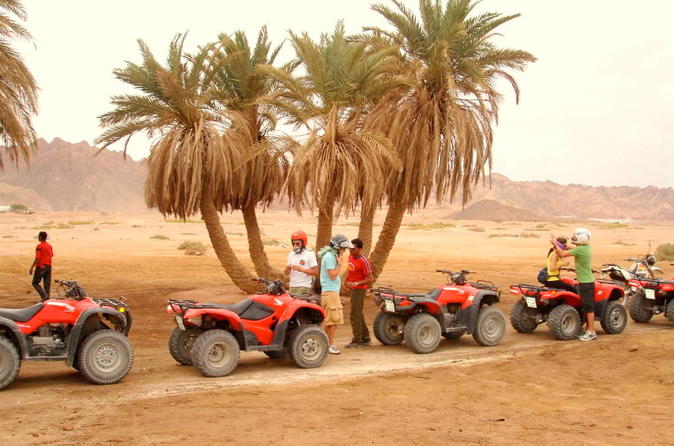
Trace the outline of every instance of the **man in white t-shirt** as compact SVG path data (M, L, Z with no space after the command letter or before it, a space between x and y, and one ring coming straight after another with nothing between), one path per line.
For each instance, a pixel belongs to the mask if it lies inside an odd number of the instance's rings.
M291 242L294 249L288 255L285 271L290 276L289 287L289 293L293 295L308 295L312 294L312 288L313 278L318 274L318 266L315 253L307 247L307 236L305 232L301 231L296 231L291 236Z

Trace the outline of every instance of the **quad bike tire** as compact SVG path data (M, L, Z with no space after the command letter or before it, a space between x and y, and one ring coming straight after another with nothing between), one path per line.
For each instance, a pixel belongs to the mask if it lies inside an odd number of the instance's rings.
M637 323L646 323L650 321L653 316L653 313L651 309L651 305L646 297L644 292L641 290L632 294L630 301L629 310L630 317Z
M604 316L601 321L601 325L604 331L608 334L619 334L623 332L627 324L627 312L624 305L616 301L610 301L607 307Z
M126 376L131 369L134 359L134 351L127 337L122 333L112 330L104 329L92 333L85 338L80 347L77 359L78 369L87 380L94 384L110 384L117 383Z
M19 372L21 362L18 351L14 343L4 336L0 336L0 390L11 384L15 379Z
M194 342L191 353L192 364L200 371L203 376L210 377L219 377L228 375L235 369L238 363L240 355L240 348L237 340L231 333L225 330L217 329L205 330Z
M380 312L376 317L373 325L375 337L384 345L399 345L403 340L404 335L403 335L405 323L403 317L399 315Z
M666 315L667 319L670 323L674 323L674 298L670 299L666 306Z
M581 322L579 312L573 307L566 304L561 304L552 309L548 317L548 321L547 322L550 330L555 338L561 340L570 340L575 338L579 332L581 327Z
M316 325L303 325L295 330L290 337L287 347L288 355L294 364L300 368L314 368L320 366L324 361L328 350L329 344L327 335L323 329Z
M487 306L479 311L473 336L475 340L479 345L486 346L493 346L499 344L505 335L506 325L505 317L499 309L492 306Z
M437 347L440 341L441 333L441 327L438 321L431 315L424 313L418 313L409 318L405 325L404 334L404 340L406 345L416 353L425 354L433 352Z
M184 331L177 327L175 327L171 334L168 345L170 354L179 364L188 366L192 364L191 352L194 342L203 332L203 330L198 328L191 328Z
M445 339L450 340L457 340L461 338L466 332L465 328L463 330L444 333L442 333L442 335Z
M538 324L532 318L527 315L527 306L525 302L519 299L513 306L511 310L510 317L511 326L517 331L521 333L532 333L537 328Z
M287 353L286 349L282 349L284 350L274 350L264 351L265 355L272 359L282 359L286 357Z

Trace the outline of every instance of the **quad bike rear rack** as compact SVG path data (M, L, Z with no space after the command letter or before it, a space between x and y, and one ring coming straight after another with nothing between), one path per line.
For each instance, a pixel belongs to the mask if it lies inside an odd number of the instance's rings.
M493 282L485 280L480 279L475 282L469 282L469 284L475 288L486 290L494 291L498 291L498 289L494 284Z
M170 306L175 306L179 308L184 313L188 309L201 309L216 308L220 308L223 306L219 304L205 303L201 303L195 300L189 299L183 299L169 298L168 301Z
M550 291L552 289L551 288L540 286L529 284L515 284L517 285L512 285L512 287L519 288L523 290L531 291L532 292L538 295L539 295L544 292Z
M120 296L120 300L109 298L92 298L93 301L102 306L109 307L120 308L128 306L125 298Z
M653 289L658 289L660 285L669 284L674 284L674 281L670 281L666 280L651 278L641 278L639 279L635 279L639 281L644 288Z

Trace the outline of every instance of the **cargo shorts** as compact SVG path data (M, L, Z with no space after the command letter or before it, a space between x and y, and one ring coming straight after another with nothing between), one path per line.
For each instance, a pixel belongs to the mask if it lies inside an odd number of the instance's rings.
M341 325L344 323L343 312L343 307L338 292L324 291L321 295L321 303L326 315L324 322L324 325L328 326L333 325Z

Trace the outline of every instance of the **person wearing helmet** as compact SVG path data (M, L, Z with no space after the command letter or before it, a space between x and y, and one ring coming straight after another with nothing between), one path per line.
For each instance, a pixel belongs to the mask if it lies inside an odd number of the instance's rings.
M554 242L554 237L551 238L551 242L555 250L560 257L574 256L577 279L579 283L578 288L578 293L581 300L581 311L586 315L586 327L584 332L578 337L582 341L590 341L596 339L597 335L594 329L594 300L595 284L594 275L591 268L592 252L590 242L591 235L590 231L584 228L577 228L574 232L572 238L572 243L576 246L568 251L561 250Z
M291 295L302 296L310 295L311 293L313 278L318 274L318 266L315 254L307 245L308 239L306 233L302 231L296 231L291 236L291 241L293 249L288 255L285 270L285 274L289 275L289 292Z
M339 294L341 286L341 280L340 276L345 270L348 263L348 257L349 249L353 248L352 243L343 235L337 234L332 237L329 245L322 248L318 254L321 259L320 275L321 293L321 302L326 314L324 322L326 332L329 342L328 354L341 354L334 344L334 336L338 325L343 324L343 308Z

